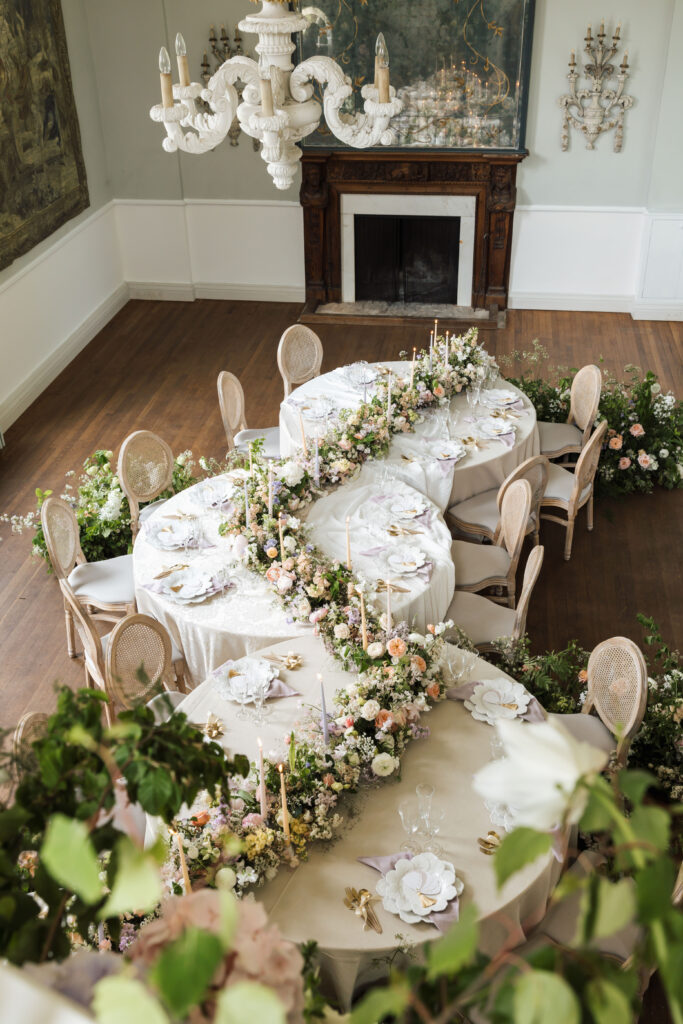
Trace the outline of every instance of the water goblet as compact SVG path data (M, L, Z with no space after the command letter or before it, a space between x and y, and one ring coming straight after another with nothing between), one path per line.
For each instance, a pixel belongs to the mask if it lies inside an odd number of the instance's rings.
M420 822L419 834L423 835L427 834L427 827L432 806L432 802L434 794L434 786L424 783L416 785L416 792Z
M401 850L415 854L420 852L421 845L417 837L420 830L421 821L417 803L413 798L405 798L398 804L398 810L402 825L409 838L404 841L401 846Z
M270 680L263 678L256 681L253 688L255 711L254 709L253 719L257 724L261 724L270 713L271 709L264 704L270 687Z
M490 744L491 756L492 760L498 760L505 756L505 751L504 744L496 732L491 739Z
M183 542L184 555L187 560L190 550L197 545L197 538L196 534L197 528L197 520L195 516L184 519Z
M424 846L425 851L440 856L443 852L442 846L436 841L436 837L441 831L445 817L445 810L431 807L425 829L427 837L427 841Z
M248 681L245 676L235 676L230 679L230 686L231 692L240 707L236 717L242 720L250 720L251 716L246 709L246 705L251 698Z

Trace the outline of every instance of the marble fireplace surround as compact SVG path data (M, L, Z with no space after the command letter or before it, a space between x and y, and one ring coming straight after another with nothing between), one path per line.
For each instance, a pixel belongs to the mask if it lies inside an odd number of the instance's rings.
M486 311L493 320L507 305L517 165L527 153L380 152L351 150L303 151L300 198L304 219L304 251L306 286L306 314L314 314L318 305L354 301L353 216L363 213L457 216L461 217L461 244L457 295L452 298L457 305Z

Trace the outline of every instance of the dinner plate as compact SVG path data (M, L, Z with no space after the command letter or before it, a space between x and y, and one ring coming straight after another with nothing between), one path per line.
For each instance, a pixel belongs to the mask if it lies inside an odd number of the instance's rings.
M480 421L477 425L480 435L493 438L514 432L514 427L508 422L489 417Z
M390 507L390 512L401 518L414 518L424 513L428 507L423 497L417 493L413 496L409 496L401 497L395 500Z
M401 575L412 575L418 572L420 568L424 565L427 559L425 553L418 549L405 545L393 551L388 557L387 561L389 566L394 573Z
M512 405L520 400L520 396L511 390L503 389L491 389L490 391L484 392L482 397L485 397L486 402L490 405L507 406Z
M184 548L186 544L190 548L197 548L199 544L200 532L198 520L191 517L181 517L175 518L170 514L166 516L157 516L146 522L144 526L144 540L159 550L176 550Z
M232 680L236 678L245 679L247 683L246 700L252 700L258 687L262 682L270 684L279 674L277 666L258 658L247 656L237 660L230 660L220 666L211 673L213 687L222 699L231 700L236 699L232 686Z
M399 916L404 923L416 923L446 909L448 903L463 891L464 885L455 873L453 864L442 860L432 853L421 853L410 859L402 859L377 882L376 890L382 899L384 909Z
M451 442L447 442L443 444L435 446L435 452L434 456L437 461L442 461L459 460L464 457L467 453L466 449L462 445Z

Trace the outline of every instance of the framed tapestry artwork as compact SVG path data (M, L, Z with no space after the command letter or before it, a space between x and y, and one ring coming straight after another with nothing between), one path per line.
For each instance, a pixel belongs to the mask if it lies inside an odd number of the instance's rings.
M0 211L0 270L90 205L71 78L63 18L59 0L0 0Z
M299 60L322 54L334 58L347 73L355 89L348 110L353 113L357 102L361 111L360 87L373 81L375 61L374 41L381 31L388 49L391 82L403 104L403 111L390 122L395 136L394 149L470 150L523 153L535 0L315 0L314 5L302 0L301 11L311 24L299 37ZM346 148L324 127L303 140L304 148Z

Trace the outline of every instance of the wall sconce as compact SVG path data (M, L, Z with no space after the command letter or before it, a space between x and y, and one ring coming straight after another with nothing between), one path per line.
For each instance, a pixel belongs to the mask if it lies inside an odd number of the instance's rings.
M594 41L590 24L585 38L584 52L589 59L583 70L590 87L576 90L579 74L576 70L575 50L571 50L568 78L570 91L558 99L563 112L562 120L561 149L567 151L569 144L569 125L579 129L585 136L587 149L592 150L600 134L615 129L614 152L621 152L623 139L623 124L625 111L633 105L633 97L624 94L625 83L628 76L628 49L617 71L610 62L619 48L620 24L616 27L611 44L605 45L605 29L603 20ZM612 75L616 75L617 89L604 88Z

